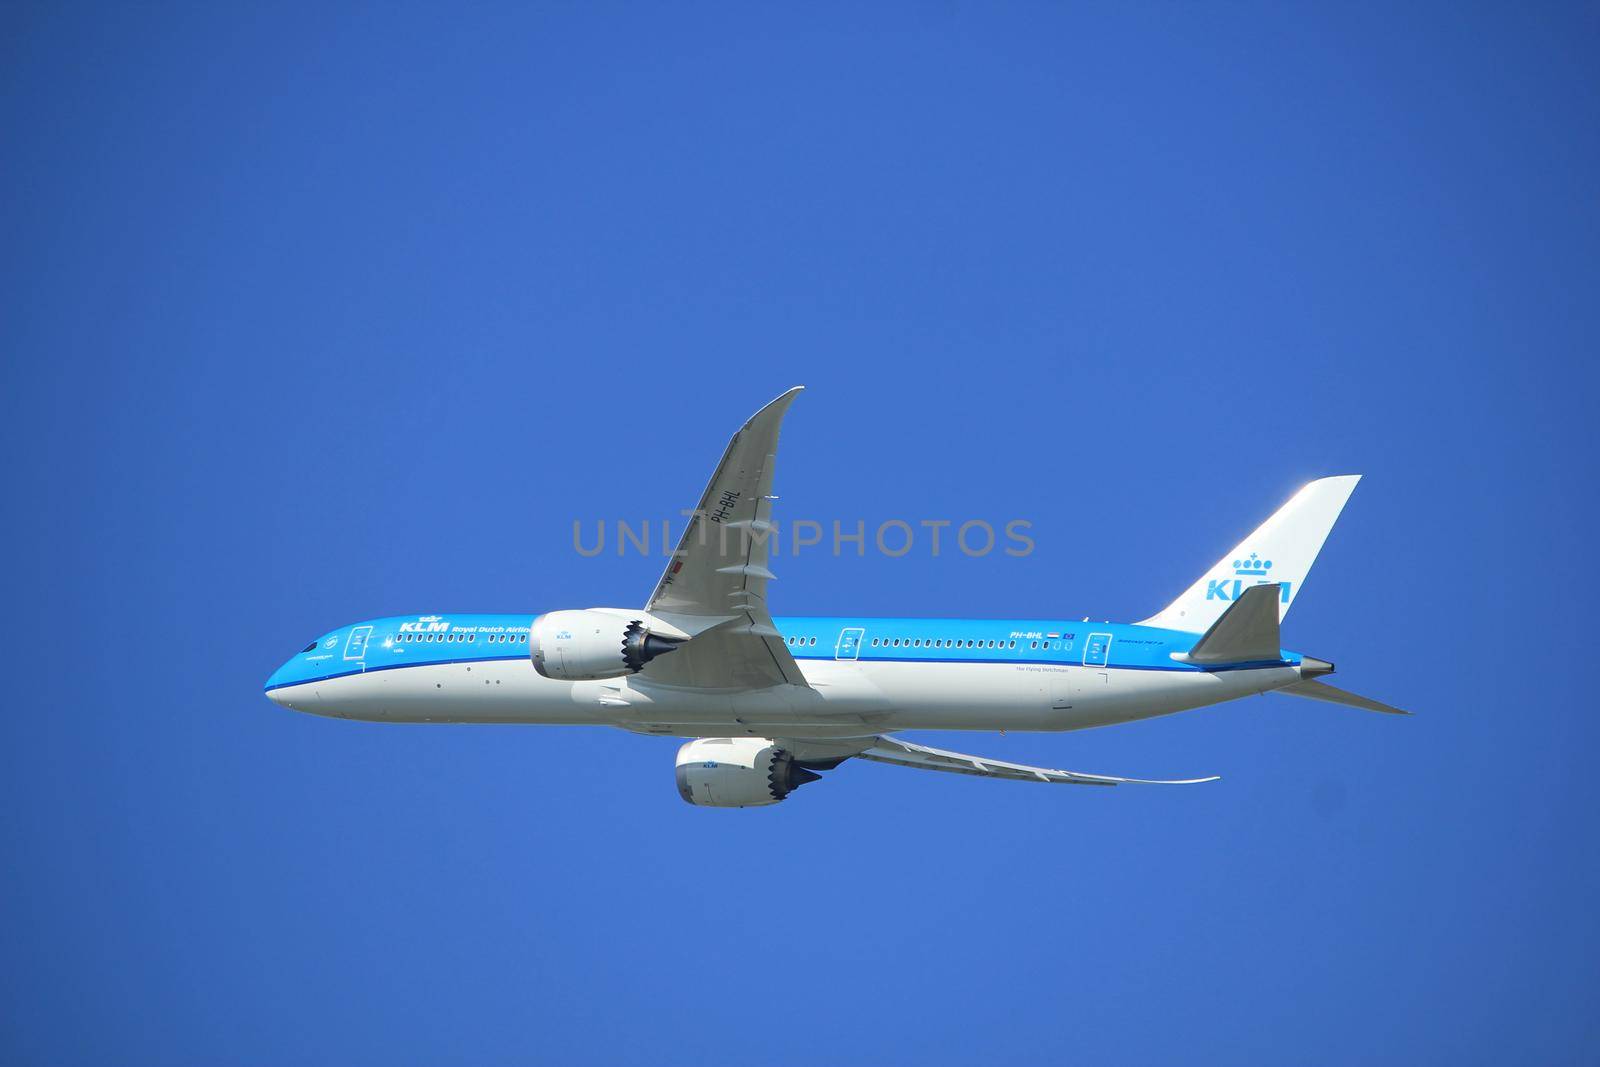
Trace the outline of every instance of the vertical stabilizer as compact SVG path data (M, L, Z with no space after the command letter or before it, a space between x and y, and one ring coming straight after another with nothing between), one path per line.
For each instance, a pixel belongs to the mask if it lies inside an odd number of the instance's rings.
M1142 625L1199 633L1207 630L1248 588L1262 583L1280 586L1279 617L1286 616L1333 525L1361 477L1357 474L1318 479L1304 486L1290 500L1160 613L1142 621Z

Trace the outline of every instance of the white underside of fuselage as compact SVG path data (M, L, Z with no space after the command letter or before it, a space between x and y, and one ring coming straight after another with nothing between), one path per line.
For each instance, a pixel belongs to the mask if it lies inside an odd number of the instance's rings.
M1295 667L1207 671L1155 670L1040 664L800 661L810 689L788 686L726 694L660 686L641 675L596 682L562 682L541 677L526 658L381 669L273 690L271 698L290 709L332 717L381 722L574 724L615 726L645 733L688 737L773 736L797 738L848 738L909 729L1063 731L1120 723L1177 712L1276 689L1302 679Z

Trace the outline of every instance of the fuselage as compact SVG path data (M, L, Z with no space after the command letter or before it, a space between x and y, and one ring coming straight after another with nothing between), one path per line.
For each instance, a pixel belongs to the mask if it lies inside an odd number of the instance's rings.
M346 626L322 636L281 666L265 684L268 697L293 710L367 721L611 725L647 733L687 736L763 735L833 737L913 729L1064 731L1178 712L1300 682L1303 656L1283 650L1275 660L1208 668L1181 661L1197 639L1194 633L1134 625L1053 620L790 617L772 620L810 685L725 693L661 685L642 673L599 681L565 682L540 676L529 658L530 614L453 614L383 618Z

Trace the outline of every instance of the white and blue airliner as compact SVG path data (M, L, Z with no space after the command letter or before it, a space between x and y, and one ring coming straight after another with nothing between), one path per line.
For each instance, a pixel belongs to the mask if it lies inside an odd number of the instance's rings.
M268 698L295 711L374 722L588 724L689 739L676 755L677 790L691 804L724 807L769 806L849 759L1015 780L1110 786L1142 780L1035 767L925 747L895 735L907 730L1066 731L1144 719L1272 691L1382 712L1403 712L1321 682L1333 665L1280 647L1279 628L1360 476L1335 476L1312 481L1162 611L1136 624L1116 625L1066 619L773 618L766 607L773 477L780 423L798 387L765 406L733 437L661 578L643 608L594 608L530 614L431 614L369 620L325 633L283 664L265 684ZM1213 778L1150 784L1190 784Z

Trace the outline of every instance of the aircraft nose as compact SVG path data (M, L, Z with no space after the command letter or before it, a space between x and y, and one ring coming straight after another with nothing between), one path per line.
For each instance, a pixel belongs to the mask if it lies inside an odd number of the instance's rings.
M289 681L287 675L291 663L285 663L272 674L266 682L264 687L266 697L277 705L284 707L291 707L287 697Z

